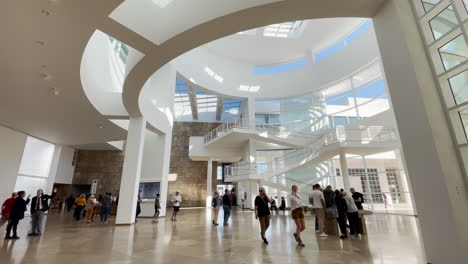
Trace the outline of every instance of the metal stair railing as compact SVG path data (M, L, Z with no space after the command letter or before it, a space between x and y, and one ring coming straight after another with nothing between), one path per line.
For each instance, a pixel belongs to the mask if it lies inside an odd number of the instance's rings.
M347 129L343 127L337 127L334 131L325 133L314 140L303 148L299 148L281 157L272 160L268 162L259 164L247 161L239 162L225 167L225 175L230 180L234 180L241 177L253 176L265 178L265 174L272 173L271 177L277 175L288 169L292 169L313 159L319 156L325 148L333 144L340 143L345 143L358 142L366 144L373 142L396 142L397 138L393 129L387 129L377 126L371 126L358 129Z

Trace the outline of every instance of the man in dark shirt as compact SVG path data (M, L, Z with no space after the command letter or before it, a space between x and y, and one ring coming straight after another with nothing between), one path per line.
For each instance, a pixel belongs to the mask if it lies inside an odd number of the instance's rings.
M354 188L350 188L350 190L352 194L352 198L353 198L358 209L359 210L363 210L362 202L363 204L364 202L363 193L356 192Z
M72 208L74 203L75 203L75 198L72 193L66 200L67 211L70 212L71 208Z
M230 216L231 208L231 202L229 189L228 191L226 188L225 193L223 196L223 207L224 221L224 225L227 225Z
M265 244L269 244L265 236L265 233L268 228L270 224L270 214L269 203L272 203L271 202L270 198L266 195L265 190L262 186L259 190L259 194L255 199L255 213L256 219L258 219L260 223L261 229L261 236Z
M26 191L18 191L18 196L15 200L13 206L10 216L11 221L8 223L6 233L5 239L20 239L17 235L17 226L20 220L24 218L24 213L27 209L27 204L29 203L30 199L29 200L30 194L25 202L24 198L26 195ZM11 231L13 228L13 236L10 236Z

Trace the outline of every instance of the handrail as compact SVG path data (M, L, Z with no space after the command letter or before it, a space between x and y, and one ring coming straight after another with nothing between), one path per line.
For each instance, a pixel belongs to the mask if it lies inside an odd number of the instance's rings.
M333 144L344 142L392 142L397 140L393 129L385 129L379 126L371 126L358 129L346 129L341 126L334 131L328 132L317 138L307 145L305 147L297 149L283 156L261 164L253 163L249 161L238 162L225 167L225 174L227 178L247 176L252 175L261 176L266 173L279 169L283 169L292 166L297 166L310 160L319 155L324 148ZM355 134L357 130L359 138L351 138L357 135Z

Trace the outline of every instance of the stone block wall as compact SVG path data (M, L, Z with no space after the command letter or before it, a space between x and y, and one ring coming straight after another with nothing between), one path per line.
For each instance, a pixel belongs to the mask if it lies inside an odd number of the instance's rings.
M103 194L106 192L111 192L113 196L118 194L120 189L120 184L122 173L124 157L124 151L92 150L79 150L73 179L73 184L79 185L86 184L90 185L93 179L98 179L96 194Z
M201 161L194 161L190 160L188 155L189 145L189 140L190 136L203 136L221 124L219 123L185 122L174 122L172 140L172 144L170 168L170 174L177 174L177 181L169 182L168 193L168 201L171 200L176 191L180 192L183 200L182 207L201 207L205 206L206 192L206 187L207 181L206 177L207 171L207 162ZM213 168L214 174L215 176L217 162L213 162Z

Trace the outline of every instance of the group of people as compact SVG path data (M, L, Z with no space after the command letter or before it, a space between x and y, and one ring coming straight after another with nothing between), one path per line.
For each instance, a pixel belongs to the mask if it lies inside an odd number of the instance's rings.
M358 237L360 232L359 223L359 210L363 210L362 204L364 201L363 195L352 188L350 190L353 195L350 195L342 189L333 191L332 187L328 186L324 191L319 184L314 184L312 193L309 197L309 206L305 206L302 199L298 194L298 187L295 185L292 186L291 201L292 218L294 219L296 226L296 232L293 234L299 246L304 246L301 237L301 233L305 230L304 211L305 208L310 209L314 212L315 218L315 230L322 237L326 237L328 236L325 231L325 223L328 218L336 218L341 232L340 239L348 239L347 231L348 221L349 223L350 235Z
M296 230L293 234L294 238L300 247L305 247L300 234L305 231L305 212L310 209L315 216L315 223L316 231L320 237L327 237L325 230L325 222L327 218L336 218L341 232L341 239L348 239L347 227L348 227L347 221L349 221L350 235L359 236L359 216L358 212L363 209L362 204L364 201L363 195L352 188L350 190L352 194L350 195L342 189L333 191L330 185L324 191L319 184L314 184L312 193L309 197L308 206L298 194L299 189L297 185L293 185L291 191L290 198L291 216L296 226ZM269 244L265 234L270 225L271 211L276 210L275 200L269 197L262 186L254 201L255 207L255 217L259 222L261 231L260 236L264 243ZM229 191L226 192L222 199L216 191L212 202L213 212L213 224L217 225L216 220L218 219L219 209L222 204L224 212L224 221L226 225L230 215ZM283 197L281 207L285 208L285 201Z
M49 208L49 200L53 198L57 192L56 188L51 195L44 194L42 189L37 190L37 195L30 199L30 194L26 198L26 191L13 192L10 199L5 200L2 206L2 217L0 221L0 226L7 223L5 239L18 239L20 238L17 233L17 227L19 223L24 217L27 210L27 205L31 202L30 210L31 216L31 231L27 236L38 236L42 234L43 217Z
M97 199L95 195L91 194L86 198L86 194L81 194L78 198L74 198L73 194L69 196L66 200L67 211L70 212L74 205L75 207L73 216L76 221L80 221L81 217L85 217L87 223L94 222L94 217L99 215L102 223L107 223L111 212L112 206L112 202L111 193L106 193L103 197L102 195Z

